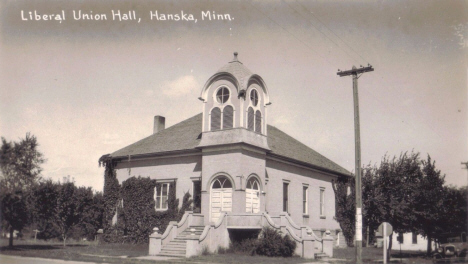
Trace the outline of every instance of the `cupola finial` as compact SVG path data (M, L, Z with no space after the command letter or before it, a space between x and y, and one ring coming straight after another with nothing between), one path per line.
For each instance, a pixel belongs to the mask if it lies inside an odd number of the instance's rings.
M238 52L234 52L234 57L233 61L238 61L237 54L238 56Z

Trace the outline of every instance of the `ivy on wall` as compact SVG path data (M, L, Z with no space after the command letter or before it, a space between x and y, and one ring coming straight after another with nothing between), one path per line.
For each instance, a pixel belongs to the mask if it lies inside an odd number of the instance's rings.
M354 178L341 177L337 180L334 180L332 184L333 189L335 193L335 220L339 223L346 241L347 245L351 247L354 243L355 225L355 195ZM348 194L348 188L350 188L350 194Z
M104 191L103 195L104 203L104 213L103 220L104 236L106 241L111 240L107 237L111 234L118 236L122 236L124 234L116 234L115 228L112 224L112 219L116 213L118 203L120 199L120 185L116 177L115 162L108 155L104 155L99 159L99 164L105 166L104 179Z
M108 159L101 162L105 165L105 175L104 198L105 212L104 241L114 243L120 242L143 243L148 243L149 237L154 227L158 227L161 233L165 231L170 221L179 221L182 217L186 210L191 210L192 206L192 201L190 193L185 193L180 210L178 207L180 199L176 199L176 182L171 182L168 197L168 209L163 211L156 211L154 197L155 187L160 188L161 183L147 177L132 177L123 182L121 187L116 179L115 164L112 160ZM113 225L111 220L117 214L117 223Z

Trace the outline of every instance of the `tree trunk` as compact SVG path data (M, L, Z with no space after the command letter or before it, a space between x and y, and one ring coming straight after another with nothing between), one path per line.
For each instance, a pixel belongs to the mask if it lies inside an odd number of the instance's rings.
M10 232L9 241L9 247L13 247L13 237L14 231L13 227L10 227L9 234Z
M64 235L62 235L63 241L63 247L66 247L66 236Z
M393 235L393 231L391 235L390 233L388 246L387 253L387 260L390 261L392 245Z
M431 243L432 239L430 235L428 233L427 238L427 255L430 256L432 252L432 248Z

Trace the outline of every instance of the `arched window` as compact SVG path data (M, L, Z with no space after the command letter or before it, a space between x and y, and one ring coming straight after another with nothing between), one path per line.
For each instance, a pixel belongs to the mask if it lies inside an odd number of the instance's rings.
M216 107L212 109L211 114L211 131L213 131L221 129L221 112L220 108Z
M257 179L253 177L252 177L248 180L246 188L246 212L249 213L258 213L260 210L260 192L259 183Z
M217 189L232 188L232 185L230 181L227 177L222 176L222 177L217 178L213 183L212 189Z
M258 181L254 178L252 176L251 180L250 178L247 184L247 187L248 189L259 190L259 186Z
M250 94L250 98L252 102L253 106L257 106L258 102L258 94L256 90L252 90Z
M218 103L223 104L228 100L230 95L229 90L229 89L225 87L221 87L217 92L216 94L216 98L218 102Z
M234 110L232 106L228 105L223 110L223 129L233 128L233 114Z
M212 184L210 198L210 221L217 222L222 212L232 212L232 183L226 176L222 176L215 179Z
M261 113L258 109L255 114L255 132L260 133L261 133Z
M254 112L253 108L249 107L248 112L248 129L250 130L254 130Z

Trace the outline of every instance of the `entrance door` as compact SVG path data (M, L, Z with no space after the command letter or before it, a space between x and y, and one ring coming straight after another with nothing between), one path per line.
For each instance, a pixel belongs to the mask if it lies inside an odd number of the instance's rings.
M232 212L232 185L230 181L227 177L219 177L213 182L211 190L211 211L210 220L216 223L219 219L221 212Z
M258 213L260 210L260 194L259 185L258 181L254 178L252 178L247 182L246 195L246 212L249 213Z

